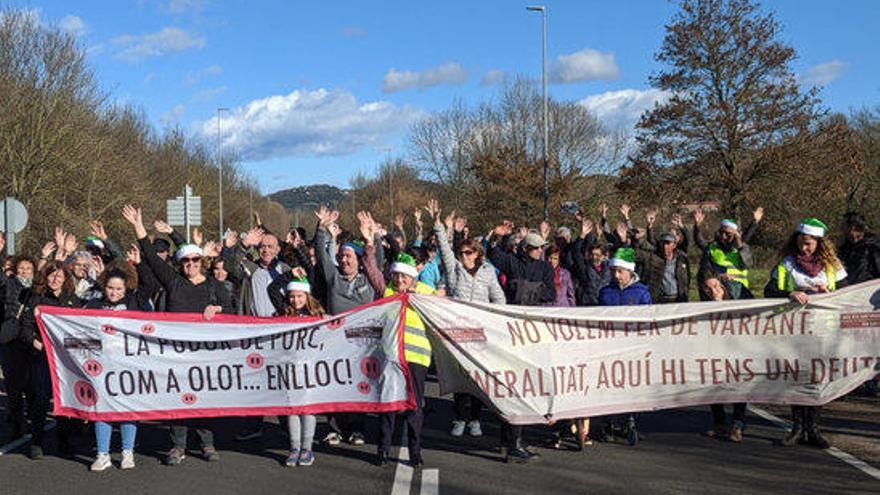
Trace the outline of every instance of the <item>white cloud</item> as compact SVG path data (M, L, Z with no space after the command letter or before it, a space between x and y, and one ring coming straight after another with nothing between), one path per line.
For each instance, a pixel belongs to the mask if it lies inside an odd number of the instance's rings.
M170 0L167 4L167 10L172 13L179 14L185 13L191 11L199 11L203 10L207 2L204 0Z
M594 80L609 80L617 78L620 72L613 53L604 53L590 48L586 48L577 52L558 56L552 65L550 73L550 80L555 83L571 83Z
M160 116L160 120L163 124L167 125L179 122L186 109L184 105L178 104L169 111L165 113Z
M497 69L491 69L484 75L480 82L480 86L487 86L499 84L505 80L507 76L505 72L501 70Z
M202 49L206 44L206 38L195 36L182 29L174 27L166 27L160 31L137 36L128 34L120 36L112 40L113 44L122 47L121 51L117 53L116 58L132 62L151 57L159 57L191 49Z
M82 36L87 30L87 25L80 17L73 15L68 15L61 19L58 25L64 31L76 37Z
M187 73L186 79L186 83L190 85L194 85L204 78L213 75L217 75L223 73L223 68L219 65L215 64L196 71L191 71Z
M229 89L226 85L218 87L210 88L203 90L199 92L194 96L193 101L198 102L203 102L208 101L224 93Z
M220 130L224 148L233 149L246 160L261 160L286 156L325 155L345 155L395 136L425 114L422 110L410 106L398 107L387 101L359 102L353 94L344 90L297 90L285 95L275 95L252 101L220 116ZM215 139L218 121L214 118L200 124L201 134L207 139Z
M602 124L609 130L618 130L631 131L644 111L652 109L656 103L662 104L668 100L671 94L663 90L655 89L640 90L636 89L625 89L612 91L590 96L577 102L594 113Z
M467 81L468 75L464 68L458 63L450 62L443 65L420 72L412 71L398 71L393 67L383 76L382 91L386 93L390 93L402 91L414 88L418 88L422 89L443 84L459 84Z
M839 78L848 64L840 60L835 59L831 61L813 66L804 71L798 78L801 83L812 86L824 86Z

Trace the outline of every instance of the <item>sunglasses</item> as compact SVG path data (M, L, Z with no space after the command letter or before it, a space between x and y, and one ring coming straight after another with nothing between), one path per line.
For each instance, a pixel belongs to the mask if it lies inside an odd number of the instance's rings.
M470 250L461 250L460 253L462 255L468 256L476 253L476 251Z
M193 263L200 263L202 258L198 257L193 257L191 258L182 258L181 261L182 264Z

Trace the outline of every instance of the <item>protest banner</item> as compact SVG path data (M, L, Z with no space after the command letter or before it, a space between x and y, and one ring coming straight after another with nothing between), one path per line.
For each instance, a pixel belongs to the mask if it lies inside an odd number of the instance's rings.
M880 281L874 281L827 294L810 296L810 303L803 307L783 299L772 299L603 308L555 308L506 306L464 302L428 296L410 296L409 303L418 311L431 331L442 392L462 391L481 397L511 424L547 423L562 419L717 403L744 402L808 405L822 405L846 393L877 374L880 363Z
M385 412L414 408L408 369L403 358L403 297L388 298L332 318L262 318L220 315L206 322L200 314L189 314L86 310L40 306L37 317L52 377L54 414L92 420L114 421L229 416L307 414L339 412Z

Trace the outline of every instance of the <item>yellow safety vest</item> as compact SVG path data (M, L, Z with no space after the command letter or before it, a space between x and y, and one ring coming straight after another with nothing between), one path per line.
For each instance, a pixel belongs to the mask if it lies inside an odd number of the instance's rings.
M792 275L782 262L776 266L777 274L777 288L781 291L791 292L795 291L794 282ZM825 268L826 277L828 280L827 287L828 291L832 292L836 290L836 272L833 266Z
M710 257L713 263L719 267L724 269L724 273L732 276L733 280L741 284L747 289L749 288L749 282L748 278L749 270L742 267L744 266L738 250L735 249L729 253L724 251L714 243L711 243L708 249Z
M405 316L404 351L405 360L411 364L415 364L426 367L430 367L432 348L430 342L427 337L425 325L418 313L407 305ZM430 286L418 281L414 291L419 294L434 294L434 290ZM384 297L388 297L396 294L389 283L384 292Z

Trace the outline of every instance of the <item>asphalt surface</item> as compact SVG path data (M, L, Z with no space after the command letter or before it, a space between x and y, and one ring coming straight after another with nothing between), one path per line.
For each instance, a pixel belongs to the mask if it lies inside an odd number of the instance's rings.
M287 440L283 431L275 425L268 425L263 439L238 444L233 439L241 420L218 419L217 445L223 459L213 464L201 460L194 448L181 466L167 467L160 462L169 447L167 427L159 423L141 423L136 450L137 467L130 471L118 470L118 433L113 433L114 467L96 474L88 470L94 455L94 438L89 430L77 439L78 453L66 459L55 454L54 434L50 434L50 451L42 460L32 461L26 457L27 443L0 455L0 494L123 494L127 495L167 493L202 494L391 494L395 495L551 493L557 494L608 493L669 493L756 494L803 493L807 494L880 493L880 481L821 450L805 447L782 448L773 444L784 432L769 422L751 414L742 445L710 439L701 435L711 421L707 407L664 411L639 416L643 438L639 445L594 443L583 451L550 449L550 429L543 427L526 428L527 439L543 457L539 462L527 465L504 465L498 451L499 423L485 414L483 438L450 438L451 399L436 397L436 384L428 383L429 408L423 440L425 465L420 471L392 463L382 468L373 466L377 430L375 417L368 422L368 444L357 447L345 444L336 447L316 446L316 463L310 467L284 468ZM7 425L0 426L0 446L12 440ZM195 432L191 432L190 447L197 447ZM319 419L319 433L324 431L323 421Z

